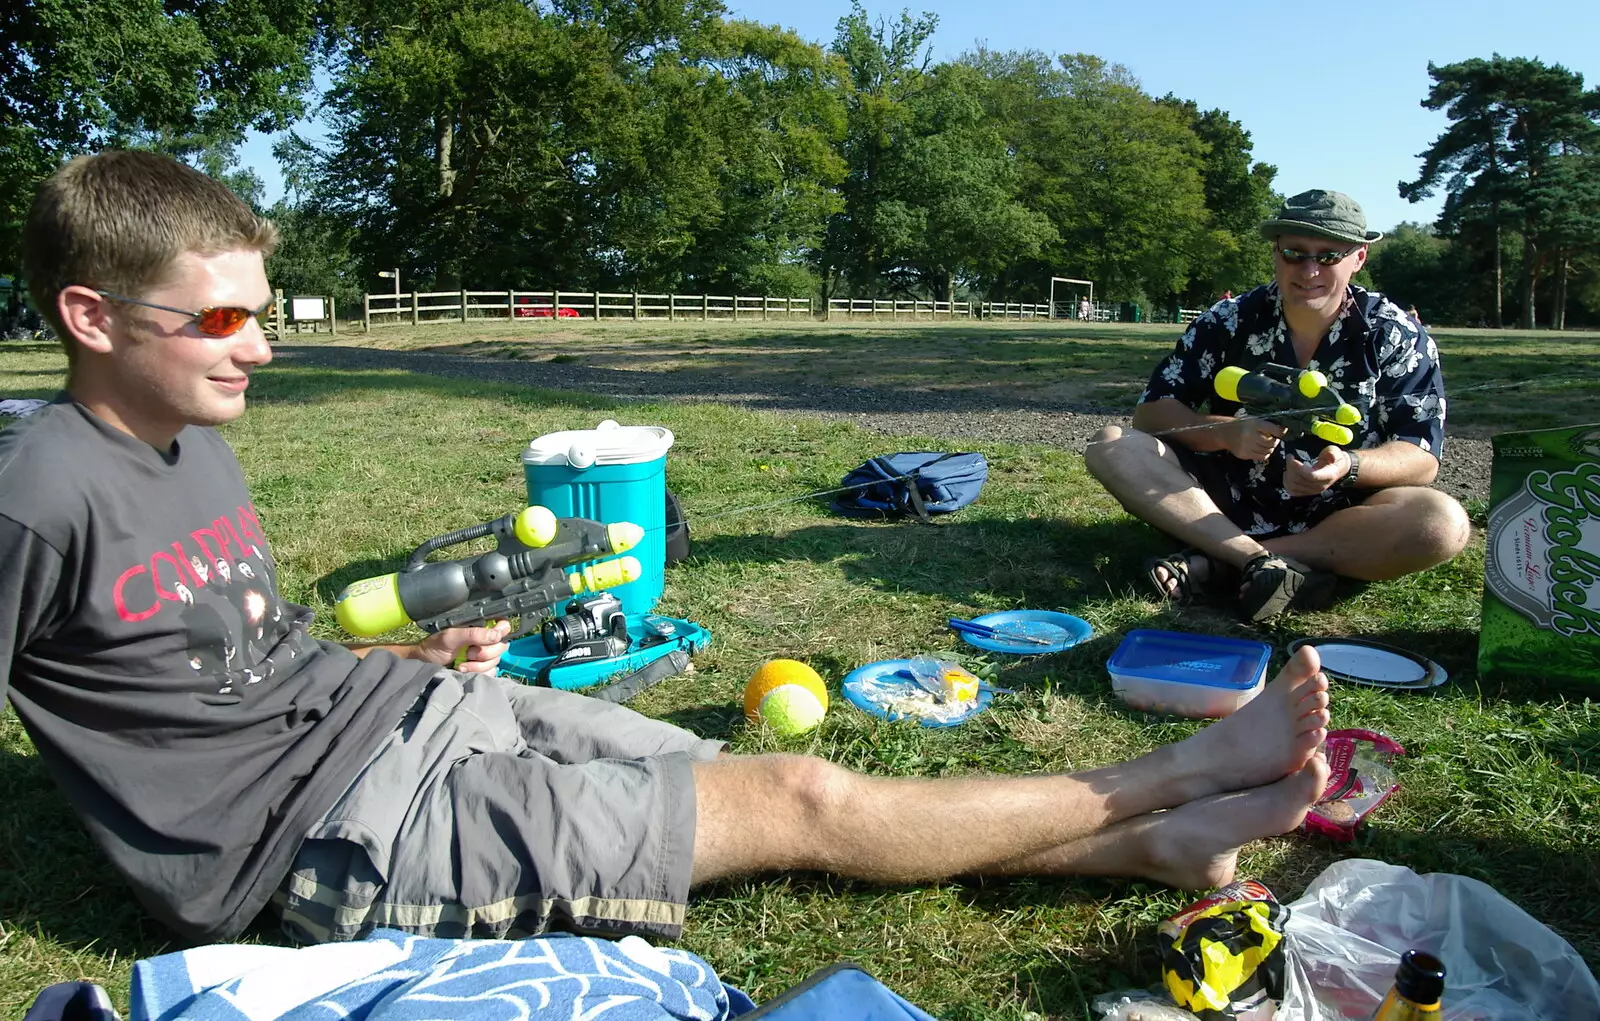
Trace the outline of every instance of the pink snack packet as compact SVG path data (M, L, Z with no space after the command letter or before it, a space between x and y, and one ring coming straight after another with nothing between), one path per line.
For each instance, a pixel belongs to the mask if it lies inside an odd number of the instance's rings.
M1354 841L1357 829L1365 819L1400 788L1392 768L1393 759L1406 753L1400 745L1382 734L1362 729L1346 729L1328 732L1323 750L1330 766L1330 778L1319 801L1309 811L1301 828L1303 832L1318 834L1340 842Z

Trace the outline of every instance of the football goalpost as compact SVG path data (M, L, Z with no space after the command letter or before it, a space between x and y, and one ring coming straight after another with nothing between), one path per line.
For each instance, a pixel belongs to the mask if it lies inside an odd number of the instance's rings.
M1066 318L1075 318L1070 297L1062 302L1064 309L1058 306L1056 295L1058 283L1068 285L1064 290L1070 295L1078 293L1080 288L1087 288L1087 297L1092 307L1094 287L1093 281L1079 279L1053 276L1050 282L1049 319Z

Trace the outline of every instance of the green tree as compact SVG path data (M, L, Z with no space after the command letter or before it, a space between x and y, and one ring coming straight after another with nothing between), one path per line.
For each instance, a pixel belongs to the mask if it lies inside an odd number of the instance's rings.
M887 250L892 223L885 223L885 204L894 201L890 164L895 147L911 132L912 112L906 101L924 86L931 60L925 48L937 25L937 16L928 13L914 20L903 10L896 22L871 22L859 0L853 0L851 14L840 19L831 49L844 63L848 83L847 128L841 151L847 170L841 186L843 208L830 219L825 247L817 256L824 300L833 292L835 273L852 294L876 294L893 257Z
M1592 328L1600 326L1600 254L1591 252L1574 257L1569 267L1568 291L1570 296L1572 316L1562 324L1569 328L1575 326Z
M393 266L425 286L682 289L896 293L949 297L962 282L971 290L1036 294L1052 274L1091 275L1111 298L1228 286L1255 273L1260 246L1244 242L1260 215L1273 170L1251 160L1248 133L1224 113L1152 100L1124 70L1087 56L977 55L933 68L926 48L937 21L930 15L873 21L856 3L827 51L777 29L725 19L716 0L471 0L444 6L425 0L327 0L321 43L335 82L324 99L334 130L320 149L292 137L278 152L298 202L294 230L349 257L357 275Z
M1203 147L1202 175L1209 229L1196 256L1196 271L1181 297L1188 304L1207 304L1223 291L1241 292L1272 278L1271 251L1261 242L1257 226L1270 216L1281 200L1271 187L1277 171L1273 165L1252 160L1253 143L1249 132L1225 111L1217 109L1201 112L1195 103L1169 94L1160 101L1182 112Z
M838 204L832 187L844 171L832 148L844 125L837 71L819 48L778 30L721 20L710 3L558 5L544 11L515 0L477 0L451 8L366 12L370 23L338 36L339 74L329 97L336 131L327 151L304 160L314 202L357 228L353 250L369 268L399 263L408 277L441 285L679 288L802 286L805 256L819 244L824 220Z
M1495 265L1495 324L1504 323L1503 230L1516 230L1522 239L1520 305L1520 323L1529 329L1536 324L1536 294L1539 277L1555 265L1563 282L1576 233L1583 230L1580 164L1562 162L1567 158L1590 155L1600 149L1600 90L1584 91L1581 75L1528 58L1506 58L1496 55L1443 66L1428 65L1435 83L1422 105L1431 110L1445 109L1453 124L1425 153L1418 180L1400 185L1400 195L1414 202L1433 193L1442 182L1447 194L1441 227L1461 237L1488 243Z
M40 0L28 0L0 19L0 274L17 271L21 223L40 181L71 156L110 146L141 146L188 158L221 177L232 167L232 151L247 129L280 130L301 113L314 33L314 0ZM249 176L237 175L232 183L249 193Z
M1597 219L1593 174L1600 149L1600 89L1584 91L1582 76L1560 66L1548 67L1537 61L1515 61L1508 97L1517 114L1510 135L1521 170L1517 202L1523 241L1522 326L1532 329L1536 324L1536 292L1539 279L1555 266L1564 285L1566 260L1574 248L1600 242L1595 230Z
M953 300L957 277L970 282L993 278L1017 260L1037 258L1045 245L1057 239L1055 228L1046 217L1018 201L1018 176L1002 135L988 122L980 99L984 86L980 74L963 64L945 64L926 75L923 87L909 98L901 132L882 157L876 242L881 258L880 272L895 292Z
M1439 234L1430 226L1407 222L1398 225L1372 247L1366 269L1373 285L1402 307L1415 305L1425 323L1472 325L1492 309L1476 305L1473 292L1475 281L1470 265L1463 262L1473 254L1463 245Z
M980 52L968 57L990 80L992 110L1018 159L1022 202L1049 218L1059 235L1038 261L1015 260L998 283L1003 288L1036 292L1051 274L1096 279L1103 293L1117 300L1178 293L1186 286L1204 251L1209 229L1203 178L1204 146L1179 110L1150 98L1126 69L1086 54L1063 56L1054 61L1038 53L996 54Z
M1570 284L1576 262L1600 254L1600 155L1578 155L1562 154L1548 161L1540 174L1531 181L1525 197L1524 207L1531 234L1541 240L1541 266L1553 279L1549 322L1553 329L1565 329ZM1536 270L1526 276L1530 288L1526 300L1532 304L1532 287L1540 272Z
M812 293L815 281L809 267L823 243L827 219L843 206L837 188L846 168L836 148L845 133L843 66L817 46L786 32L748 22L718 22L682 41L680 59L653 62L636 90L655 132L650 153L676 152L684 175L670 181L643 175L629 194L642 217L638 224L621 224L612 237L634 275L679 286L744 293ZM696 214L681 225L682 242L672 258L645 268L649 224L690 207ZM684 188L684 178L692 174L694 184Z
M300 163L316 207L342 217L356 232L354 251L367 268L399 265L405 278L452 289L469 276L475 286L532 286L536 270L558 284L586 278L594 209L586 197L598 168L592 153L603 110L626 107L623 85L612 72L612 43L603 33L543 15L514 0L486 0L457 7L408 9L405 3L371 13L382 25L347 28L336 61L337 73L326 100L333 128L326 153L310 153Z
M1424 162L1417 180L1399 183L1400 196L1413 203L1432 196L1442 182L1446 188L1446 202L1439 224L1456 235L1481 235L1486 227L1494 260L1493 324L1503 326L1502 204L1507 197L1511 175L1509 134L1513 118L1506 104L1506 75L1498 55L1493 62L1479 58L1441 67L1429 61L1428 72L1435 82L1421 105L1428 110L1444 110L1453 123L1420 157Z
M280 203L267 212L279 229L279 243L266 265L269 281L287 295L324 295L334 298L337 311L347 318L360 308L365 288L360 268L351 252L352 231L337 218L308 206L296 206Z

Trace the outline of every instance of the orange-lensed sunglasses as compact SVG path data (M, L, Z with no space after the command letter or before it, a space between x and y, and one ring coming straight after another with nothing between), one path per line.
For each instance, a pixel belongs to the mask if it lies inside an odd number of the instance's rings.
M273 299L269 299L256 309L229 306L215 307L210 306L194 311L168 306L123 296L103 290L96 290L101 296L117 301L189 316L202 334L214 337L228 337L239 331L246 322L260 315L273 304Z

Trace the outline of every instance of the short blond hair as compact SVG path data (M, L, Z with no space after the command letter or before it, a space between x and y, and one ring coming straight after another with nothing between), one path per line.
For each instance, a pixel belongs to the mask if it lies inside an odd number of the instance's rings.
M269 256L277 241L277 230L220 182L169 157L150 152L111 150L72 159L45 181L34 198L22 234L23 273L37 309L50 322L72 359L76 346L58 316L57 297L66 286L83 285L136 298L167 281L175 260L185 254L210 255L233 250L253 250Z

